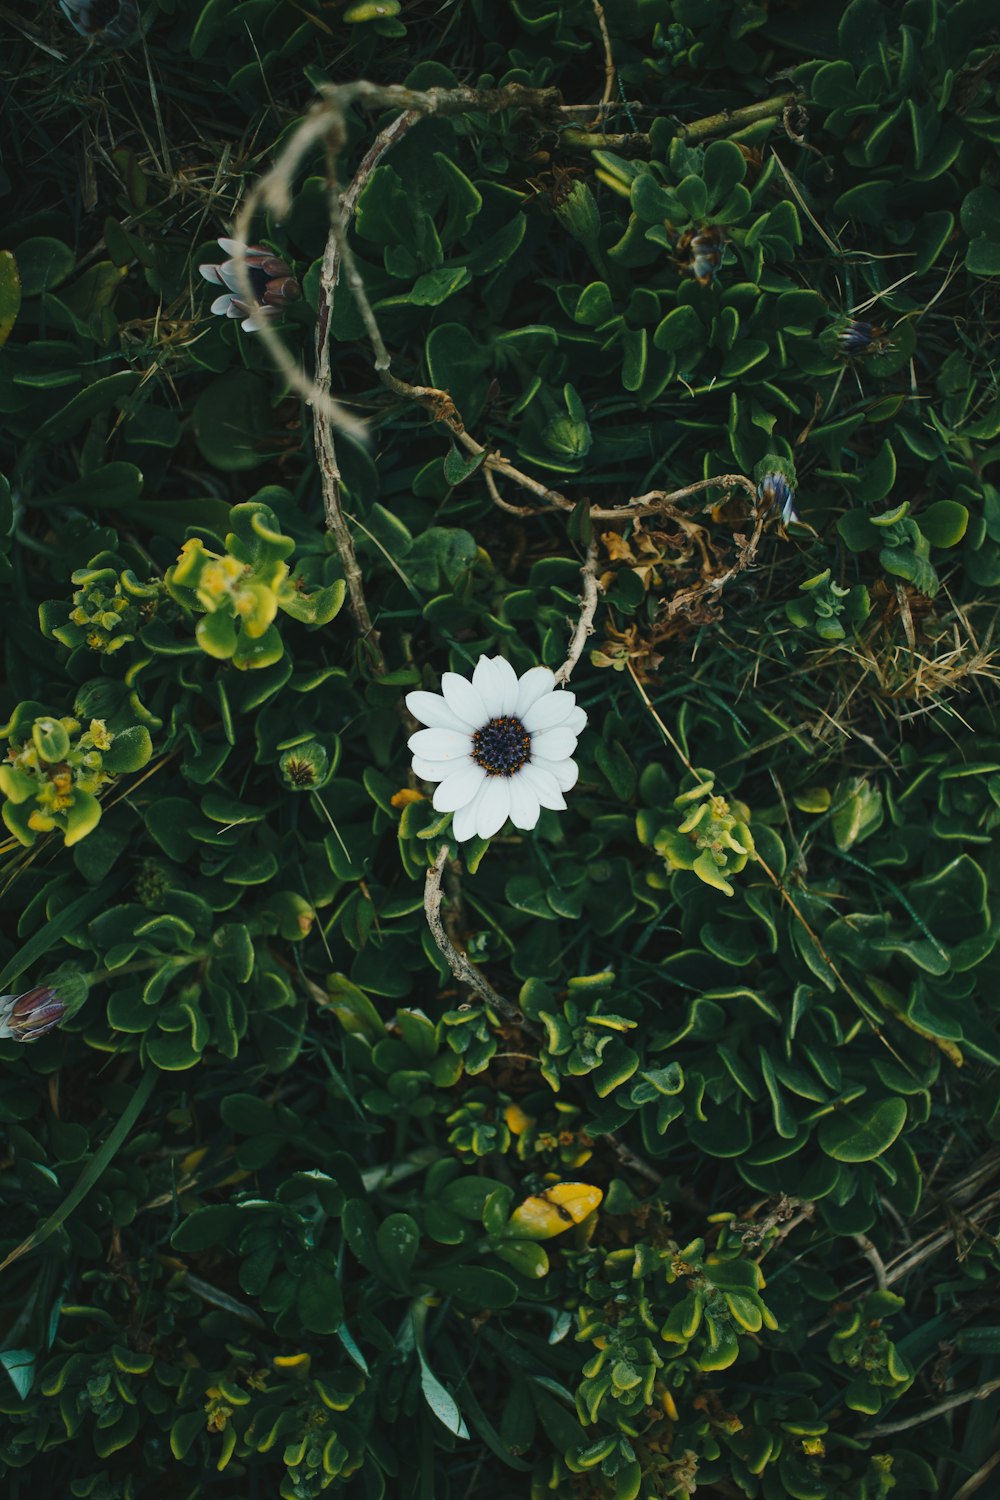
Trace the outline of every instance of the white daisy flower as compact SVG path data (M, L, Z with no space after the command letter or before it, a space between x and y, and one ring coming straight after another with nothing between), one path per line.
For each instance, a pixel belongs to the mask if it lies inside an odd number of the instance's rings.
M571 692L557 689L554 673L546 667L533 667L519 678L506 658L481 656L470 681L453 671L442 674L442 695L423 691L410 692L405 699L411 714L427 726L409 738L414 773L426 781L437 783L432 804L439 812L453 812L453 834L459 842L477 835L485 840L499 832L509 818L519 829L530 830L536 825L542 807L561 810L566 806L563 794L576 784L579 768L571 758L588 717Z

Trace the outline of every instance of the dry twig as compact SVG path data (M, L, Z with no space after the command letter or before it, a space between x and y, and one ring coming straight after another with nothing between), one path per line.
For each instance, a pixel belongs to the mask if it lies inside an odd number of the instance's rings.
M448 844L442 844L434 862L428 869L425 881L424 908L428 926L435 943L457 981L473 990L483 1002L506 1020L520 1025L524 1020L519 1010L495 991L475 966L453 943L445 930L440 911L442 899L441 885L443 873L451 852Z
M887 1436L927 1422L957 1407L974 1400L983 1400L1000 1389L1000 1378L995 1378L975 1388L956 1393L936 1404L899 1421L882 1424L865 1432L864 1437L871 1438Z
M568 681L583 652L587 639L593 631L593 623L598 603L600 585L597 575L598 551L596 540L591 540L581 572L584 582L580 614L572 636L565 661L555 674L556 683L564 683Z
M332 374L329 332L335 292L339 277L343 237L364 187L387 150L421 117L415 111L406 111L381 132L361 162L347 191L337 198L336 163L331 150L328 168L331 225L321 270L315 334L316 370L314 386L319 398L314 403L314 444L320 473L327 526L332 533L343 565L350 609L358 634L368 649L375 673L384 674L385 662L367 606L360 569L341 501L341 477L336 452L333 417L328 403Z
M615 66L610 36L603 6L599 0L592 0L592 6L600 33L604 52L605 83L601 102L602 106L607 106L612 99L615 81Z

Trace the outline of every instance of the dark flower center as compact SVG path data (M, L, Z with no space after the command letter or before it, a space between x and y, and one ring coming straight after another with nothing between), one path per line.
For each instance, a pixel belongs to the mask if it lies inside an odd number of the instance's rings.
M267 273L256 266L247 263L246 270L254 297L259 304L267 294L269 279Z
M517 717L505 716L490 720L485 726L475 732L472 738L472 759L491 776L511 776L522 768L529 759L531 736Z

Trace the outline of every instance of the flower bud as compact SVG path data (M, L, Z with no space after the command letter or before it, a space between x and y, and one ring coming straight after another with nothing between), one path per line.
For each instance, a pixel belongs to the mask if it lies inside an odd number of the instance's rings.
M22 1043L34 1041L60 1024L65 1017L66 1007L56 991L51 986L40 986L16 996L0 996L0 1039L11 1039Z
M577 181L554 207L556 216L573 237L583 244L588 251L596 249L599 243L601 223L599 210L592 192L585 183Z
M220 265L205 264L199 267L201 275L209 282L224 287L226 291L211 304L211 312L224 316L242 319L242 326L246 332L258 331L261 321L279 318L285 305L301 297L301 287L287 262L264 247L247 245L230 239L220 238L218 243L230 258Z
M875 333L872 323L851 319L838 331L837 340L840 351L845 355L850 355L862 353L868 348Z
M794 492L784 476L773 472L764 476L758 485L758 499L771 509L780 510L783 526L799 519L794 508Z
M329 768L329 758L323 746L313 740L286 750L279 759L279 770L286 788L295 791L310 791L322 785L327 776Z
M786 526L791 522L798 522L799 518L794 507L796 477L794 465L779 454L770 454L755 468L755 477L758 481L757 496L762 505L772 511L780 511L782 524Z

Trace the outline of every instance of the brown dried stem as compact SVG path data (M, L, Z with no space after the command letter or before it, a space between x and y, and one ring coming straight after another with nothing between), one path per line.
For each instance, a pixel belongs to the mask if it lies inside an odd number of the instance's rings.
M592 6L600 33L604 52L605 83L601 102L602 106L607 106L613 97L616 72L610 36L603 6L599 0L592 0Z
M255 213L268 208L280 218L291 210L294 177L307 152L323 140L333 160L346 139L346 112L354 103L368 109L398 109L415 117L403 127L394 121L376 142L375 150L388 131L390 139L378 151L377 160L410 124L424 115L458 115L472 110L492 114L504 109L528 109L543 116L556 115L561 101L557 89L536 89L514 84L483 91L468 88L413 90L400 85L380 86L361 79L351 83L326 87L268 172L261 177L245 199L234 225L234 239L248 242ZM318 411L323 410L333 426L362 436L365 426L305 373L288 352L277 333L265 319L260 326L260 336L287 383ZM337 196L331 192L331 234L337 244L345 272L355 292L361 281L345 241L345 219ZM361 297L358 304L377 349L377 363L388 358L365 298ZM234 257L241 294L252 306L254 299L243 254Z
M335 153L331 146L328 159L328 189L331 226L325 249L321 272L315 336L316 367L313 435L322 488L327 527L333 535L344 571L349 606L357 631L369 654L373 670L380 675L386 670L378 635L370 616L352 538L341 502L341 479L334 435L334 424L328 402L332 373L329 332L335 293L340 273L342 244L362 190L385 153L421 117L410 110L398 116L377 138L362 160L348 189L340 196L337 191Z
M523 1026L523 1018L520 1011L496 991L467 957L454 945L445 929L441 916L442 890L441 886L444 869L451 855L450 847L443 843L425 878L424 909L429 929L437 947L442 954L456 980L474 991L485 1004L506 1020Z
M564 683L568 681L583 652L588 638L594 628L593 624L601 588L597 576L598 550L596 540L591 540L581 572L584 582L580 614L570 642L566 658L555 674L556 683Z

